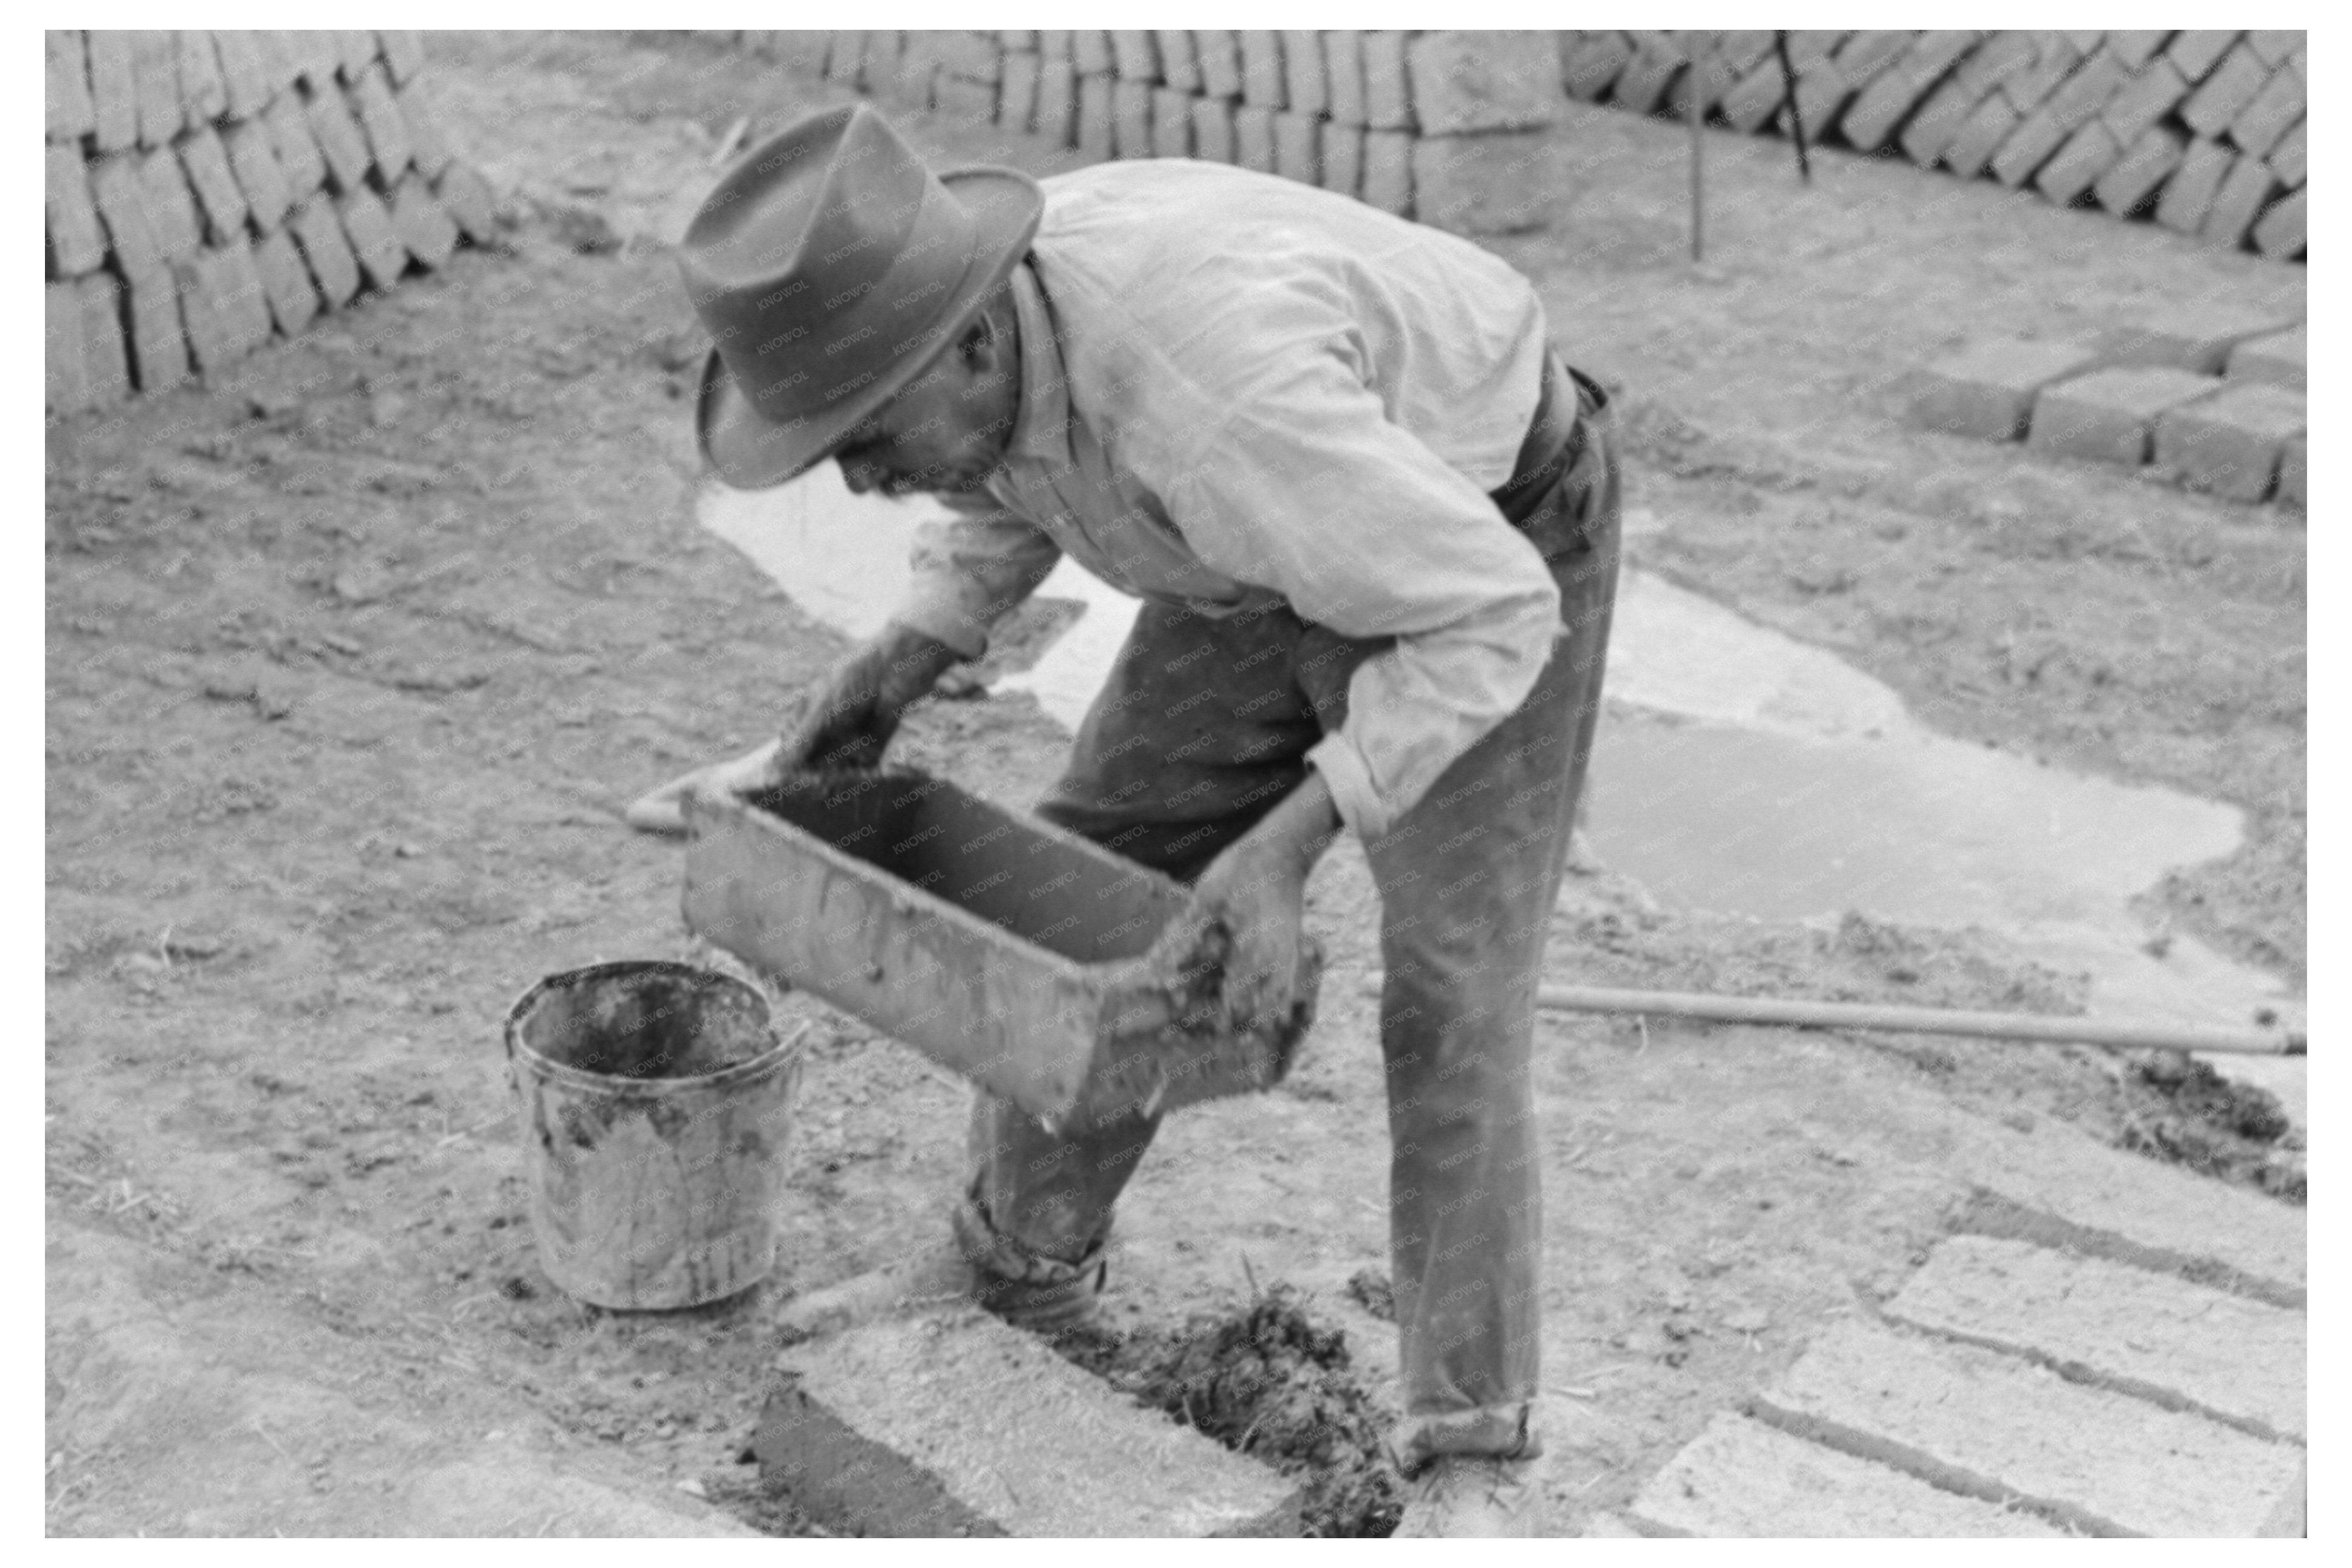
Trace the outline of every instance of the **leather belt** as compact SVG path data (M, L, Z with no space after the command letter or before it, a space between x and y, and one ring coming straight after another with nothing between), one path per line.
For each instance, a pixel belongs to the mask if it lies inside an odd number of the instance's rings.
M1555 352L1546 352L1538 401L1510 479L1489 496L1514 527L1523 527L1540 507L1558 479L1572 468L1582 452L1584 432L1574 380Z

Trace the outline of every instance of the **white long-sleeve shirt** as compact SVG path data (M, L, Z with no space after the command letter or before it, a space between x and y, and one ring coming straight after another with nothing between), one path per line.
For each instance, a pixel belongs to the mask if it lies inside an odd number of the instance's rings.
M1027 263L1013 278L1021 351L1021 403L1004 461L985 486L918 536L912 588L895 618L974 657L985 648L987 626L1033 592L1063 552L1119 590L1220 616L1280 598L1301 618L1352 638L1395 638L1352 675L1346 722L1309 752L1348 826L1367 839L1385 834L1451 763L1525 700L1550 652L1559 613L1557 589L1534 546L1505 520L1486 494L1508 479L1537 405L1546 342L1543 310L1527 279L1471 243L1291 181L1205 163L1167 160L1103 164L1044 181L1046 207Z

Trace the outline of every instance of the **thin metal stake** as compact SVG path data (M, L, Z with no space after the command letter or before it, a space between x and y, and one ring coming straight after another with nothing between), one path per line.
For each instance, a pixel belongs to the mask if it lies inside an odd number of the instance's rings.
M1786 29L1774 32L1774 48L1784 75L1784 104L1789 116L1802 184L1810 185L1810 169L1804 126L1798 107L1796 73L1791 63Z
M1684 49L1689 59L1686 77L1686 115L1690 143L1690 238L1691 258L1695 264L1703 261L1704 148L1703 129L1705 110L1702 95L1711 65L1702 46L1707 35L1696 30L1684 33Z

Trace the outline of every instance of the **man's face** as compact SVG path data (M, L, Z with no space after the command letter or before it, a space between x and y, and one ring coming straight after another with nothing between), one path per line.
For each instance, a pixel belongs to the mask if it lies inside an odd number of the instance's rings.
M1009 331L1002 327L971 331L917 380L852 432L851 439L835 454L851 491L895 496L917 492L956 494L976 491L1000 461L1008 444L1018 403L1017 351Z

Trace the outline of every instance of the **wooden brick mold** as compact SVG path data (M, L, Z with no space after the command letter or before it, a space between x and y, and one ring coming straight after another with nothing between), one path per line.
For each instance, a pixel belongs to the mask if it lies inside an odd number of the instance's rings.
M417 35L402 31L50 30L45 34L45 155L47 411L60 417L197 377L216 378L261 345L414 270L438 268L460 242L488 239L495 204L480 176L442 142L413 87L425 60Z

